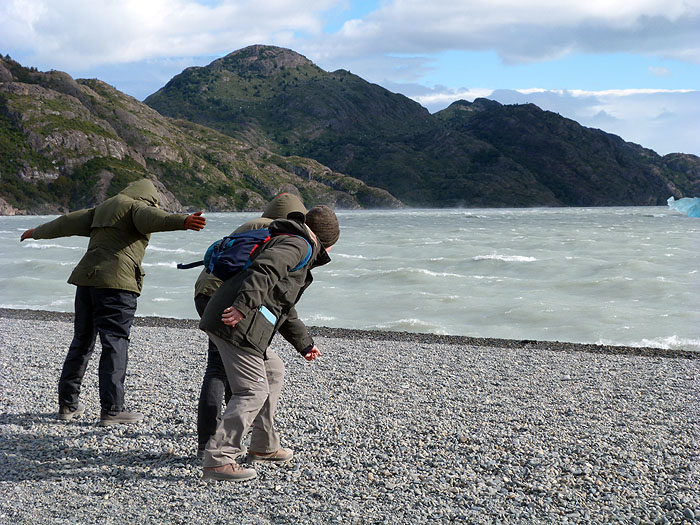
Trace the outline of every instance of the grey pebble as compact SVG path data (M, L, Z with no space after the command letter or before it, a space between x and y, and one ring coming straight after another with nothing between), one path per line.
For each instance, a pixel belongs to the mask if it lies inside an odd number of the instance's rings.
M196 403L206 359L206 337L191 320L137 318L132 334L126 387L128 407L145 412L145 420L136 426L98 427L97 365L99 346L86 374L81 399L88 406L84 417L67 424L56 421L56 381L73 331L69 316L47 312L21 313L0 311L0 522L17 523L490 523L669 523L697 519L700 507L697 439L700 434L700 359L696 356L653 349L627 349L549 342L491 340L315 328L312 333L324 356L311 364L304 361L280 338L272 343L289 370L277 417L284 446L295 448L296 458L287 466L257 465L258 478L245 484L203 483L195 449Z

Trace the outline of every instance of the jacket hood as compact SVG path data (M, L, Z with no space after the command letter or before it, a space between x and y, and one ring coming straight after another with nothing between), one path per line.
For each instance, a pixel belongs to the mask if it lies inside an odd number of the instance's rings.
M147 202L154 207L158 204L158 197L156 189L152 181L148 179L140 179L129 184L125 189L120 192L120 194L124 195L136 200L142 200Z
M290 193L283 193L278 195L268 204L261 217L272 219L286 219L289 213L298 212L304 214L308 213L303 203L299 197Z

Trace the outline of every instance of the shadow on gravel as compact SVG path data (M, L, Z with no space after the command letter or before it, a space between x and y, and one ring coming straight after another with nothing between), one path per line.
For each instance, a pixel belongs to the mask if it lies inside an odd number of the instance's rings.
M199 466L199 460L193 455L177 455L171 450L163 450L164 444L195 440L191 432L163 433L115 426L111 427L97 427L97 419L77 420L69 422L57 420L55 413L0 414L0 482L5 481L85 479L91 478L132 481L141 479L167 481L192 481L191 466ZM32 432L34 426L52 424L60 427L54 435L37 435ZM152 445L151 450L135 449L145 438ZM62 435L69 427L74 431L69 435ZM122 444L124 450L114 450Z

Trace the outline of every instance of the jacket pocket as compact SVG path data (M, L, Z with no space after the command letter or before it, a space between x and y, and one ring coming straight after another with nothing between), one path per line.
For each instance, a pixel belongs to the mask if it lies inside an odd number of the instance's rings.
M256 310L246 332L245 337L248 342L260 351L265 351L274 334L276 321L274 316L266 307L262 306L259 310Z

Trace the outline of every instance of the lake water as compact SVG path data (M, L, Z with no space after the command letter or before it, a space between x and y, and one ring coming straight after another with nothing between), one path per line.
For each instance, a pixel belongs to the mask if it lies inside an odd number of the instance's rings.
M676 348L700 351L700 275L698 271L698 248L700 244L700 221L662 207L627 207L623 208L472 209L376 211L339 211L342 234L331 254L333 262L314 271L315 281L298 306L299 314L309 325L504 338ZM0 307L73 311L74 287L65 282L87 246L87 239L76 237L18 243L21 232L54 217L0 217ZM144 263L147 276L137 315L194 318L193 284L200 270L176 270L176 263L197 260L212 241L225 235L241 223L260 214L246 213L209 213L207 228L201 232L153 233Z

